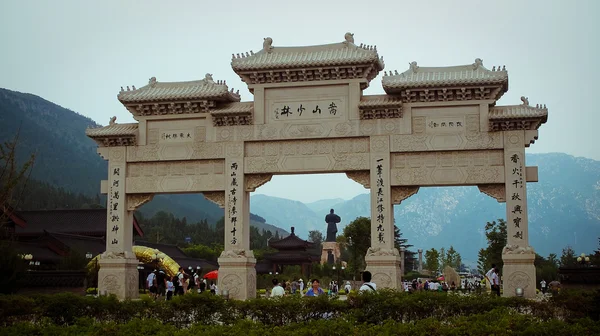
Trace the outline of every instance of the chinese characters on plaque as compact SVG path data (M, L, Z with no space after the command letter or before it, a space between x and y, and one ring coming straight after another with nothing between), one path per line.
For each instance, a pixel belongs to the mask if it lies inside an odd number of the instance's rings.
M383 225L385 216L384 215L384 190L383 171L383 167L382 163L383 159L377 159L376 174L377 175L376 184L377 191L376 198L376 203L377 215L376 219L377 225L377 235L379 243L385 243L385 231Z
M524 182L523 173L523 164L521 156L515 153L510 156L510 165L509 169L511 172L510 180L513 187L512 195L510 195L512 209L509 209L513 215L513 225L515 229L515 233L512 238L523 239L523 232L520 226L523 219L523 205L524 191L523 186Z
M427 124L429 128L462 128L463 126L463 121L461 120L452 120L448 119L450 120L438 121L434 121L432 120Z
M243 178L243 173L238 177L238 165L236 162L232 162L230 168L231 168L230 181L230 187L228 196L229 204L228 213L228 217L232 225L232 229L230 232L232 236L230 242L232 245L236 245L238 241L236 236L237 228L238 209L237 204L238 198L236 195L239 186L238 179L239 177Z
M118 239L113 236L117 236L119 228L120 219L119 215L119 211L122 204L121 199L125 196L120 194L120 185L122 182L121 176L124 172L121 167L113 167L110 173L109 202L108 207L109 205L109 220L112 224L112 228L110 234L114 238L110 240L112 245L118 244Z
M314 118L326 118L339 116L341 102L337 100L329 100L327 101L321 101L298 103L291 102L285 103L277 103L273 105L273 110L272 112L275 120L305 119Z
M189 130L169 130L165 131L161 131L160 134L160 142L164 143L165 142L186 142L193 141L193 131Z

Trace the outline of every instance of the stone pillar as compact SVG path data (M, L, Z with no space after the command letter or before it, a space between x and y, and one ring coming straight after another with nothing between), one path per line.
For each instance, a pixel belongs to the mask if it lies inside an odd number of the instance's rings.
M249 192L247 191L244 173L244 147L243 142L226 144L225 177L225 201L224 250L218 259L219 267L218 287L220 292L227 289L230 298L243 299L256 298L256 272L255 268L256 260L250 248L249 236L250 232L249 207Z
M503 296L515 296L515 288L523 288L524 296L529 298L536 297L536 275L534 263L535 255L533 248L529 246L528 237L527 188L526 181L525 148L525 130L517 131L504 131L504 154L507 232L507 245L504 247L502 257L504 264L502 272L503 286Z
M138 285L139 273L137 268L138 262L132 250L133 236L133 211L129 211L125 189L127 171L126 158L126 147L109 147L100 149L100 154L109 159L108 176L106 250L101 256L99 260L98 289L100 293L114 294L120 299L134 299L139 297Z
M420 273L422 272L423 268L423 251L422 249L418 249L419 256L418 271Z
M393 208L390 181L390 145L389 136L370 136L370 162L371 236L371 246L368 250L365 258L368 271L372 272L374 282L381 288L401 288L400 253L394 246L394 231Z

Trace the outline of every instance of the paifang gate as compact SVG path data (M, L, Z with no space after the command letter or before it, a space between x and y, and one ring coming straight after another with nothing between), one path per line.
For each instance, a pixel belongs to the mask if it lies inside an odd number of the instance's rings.
M354 43L353 35L347 32L344 42L304 47L273 47L271 38L265 38L261 51L233 55L231 66L255 96L253 101L241 102L240 95L208 73L204 79L187 82L161 82L153 77L144 87L121 90L117 98L133 115L137 123L117 124L113 118L108 126L87 130L87 134L99 144L98 152L109 163L108 180L101 182L101 190L108 195L106 251L100 259L99 290L115 294L122 299L138 297L138 273L132 247L131 217L135 209L161 193L201 193L225 209L224 251L219 259L219 288L229 290L230 296L239 299L256 297L255 259L249 243L249 193L270 180L274 174L343 173L371 190L371 247L366 256L367 267L379 287L399 288L401 282L400 255L393 245L393 205L417 193L420 186L478 186L482 192L507 204L508 242L503 252L503 277L504 295L513 296L516 288L523 288L527 298L535 295L534 249L529 247L526 182L537 182L537 167L526 167L524 150L537 139L539 126L547 120L546 106L531 105L524 96L520 105L496 106L496 101L508 90L508 74L504 67L485 68L480 58L467 65L447 67L420 67L413 61L405 72L384 73L382 80L384 95L363 95L363 91L385 66L375 47Z

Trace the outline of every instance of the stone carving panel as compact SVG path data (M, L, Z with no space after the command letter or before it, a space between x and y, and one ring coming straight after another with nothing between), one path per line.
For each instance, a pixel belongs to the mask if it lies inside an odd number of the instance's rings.
M504 182L503 150L487 150L485 151L447 151L443 152L397 153L392 153L392 185L466 185L500 183Z
M503 184L485 184L481 185L478 185L479 191L487 195L496 199L499 203L506 202L506 194L505 185Z
M178 161L156 162L130 163L127 172L126 189L128 193L182 192L219 190L223 190L224 173L224 160L197 160L193 161Z
M245 176L246 182L245 187L246 191L253 192L259 187L270 181L273 175L271 174L250 174Z
M225 204L225 191L212 191L208 192L203 192L203 196L208 200L211 201L219 206L219 207L224 208Z
M154 196L154 194L129 194L131 195L127 195L127 206L129 211L133 211L152 200Z
M140 161L154 161L159 160L159 154L160 146L157 144L151 144L153 145L141 146L133 146L127 148L127 161L131 162Z
M248 298L254 298L256 295L256 276L253 274L248 274L248 281L247 286L248 294Z
M246 144L245 151L245 173L266 173L292 171L317 171L364 170L369 169L368 163L369 157L369 138L353 138L351 139L313 140L303 140L268 142L251 142Z
M368 189L370 188L370 173L367 169L367 171L356 171L346 172L347 177L360 184L364 187Z
M111 148L110 153L110 160L113 162L121 162L125 161L125 157L126 151L125 147L114 147L116 148Z
M135 272L129 271L127 275L126 290L127 290L126 297L131 298L138 298L139 296L139 291L138 287L139 281L138 274L139 270L135 269Z
M392 287L392 279L390 275L390 274L379 272L372 275L372 281L380 288L388 288Z
M418 192L419 188L420 187L414 186L416 187L391 187L391 196L392 204L399 204L404 200L414 195Z
M190 159L207 159L220 158L224 158L225 154L224 148L225 148L223 143L207 143L201 142L203 143L196 143L192 146L193 151Z
M242 280L239 275L233 274L227 274L221 281L221 293L223 289L224 290L229 290L229 296L232 297L237 297L240 291L240 289L244 284Z
M110 293L114 293L115 294L120 291L121 287L118 277L115 275L107 275L102 279L101 284L101 289L106 290Z
M516 271L509 275L505 285L504 292L507 293L514 293L516 288L522 288L525 293L532 282L528 274L522 271Z

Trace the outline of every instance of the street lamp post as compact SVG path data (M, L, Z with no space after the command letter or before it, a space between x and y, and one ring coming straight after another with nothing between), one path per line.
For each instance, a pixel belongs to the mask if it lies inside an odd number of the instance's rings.
M578 257L577 258L577 262L582 265L587 266L589 265L590 261L589 256L586 256L585 253L580 253L582 254Z

